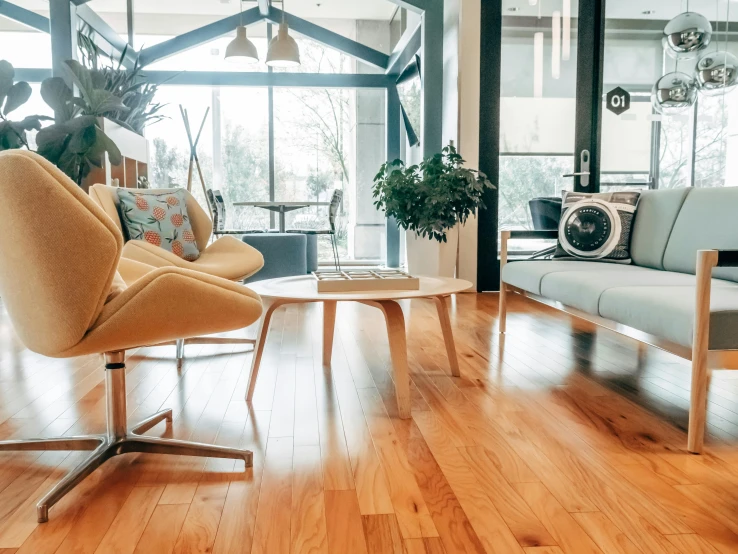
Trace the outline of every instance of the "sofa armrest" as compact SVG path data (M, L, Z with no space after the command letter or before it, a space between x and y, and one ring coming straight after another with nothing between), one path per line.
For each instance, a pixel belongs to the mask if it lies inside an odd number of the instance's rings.
M738 250L716 250L717 254L717 258L716 267L738 267Z
M558 230L514 230L509 232L509 239L557 239L559 234Z

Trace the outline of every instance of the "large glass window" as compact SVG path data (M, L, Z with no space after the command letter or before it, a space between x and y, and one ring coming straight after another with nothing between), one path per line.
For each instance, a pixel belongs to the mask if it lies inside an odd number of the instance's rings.
M27 31L0 31L0 58L10 62L15 68L51 68L51 49L50 36L46 33Z

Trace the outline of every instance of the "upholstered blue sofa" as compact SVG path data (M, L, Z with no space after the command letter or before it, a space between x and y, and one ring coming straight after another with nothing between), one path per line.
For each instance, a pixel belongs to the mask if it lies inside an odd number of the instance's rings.
M709 371L713 368L738 369L738 188L687 189L645 191L640 198L631 236L632 265L586 261L542 260L508 261L508 240L557 236L557 231L503 231L501 245L500 332L505 332L507 297L510 293L522 294L603 326L666 350L692 361L692 383L688 445L690 451L700 453L703 445Z

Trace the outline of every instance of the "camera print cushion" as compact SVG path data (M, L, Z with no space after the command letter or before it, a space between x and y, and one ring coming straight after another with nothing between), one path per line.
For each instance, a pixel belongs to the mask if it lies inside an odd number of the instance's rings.
M554 258L565 259L593 260L627 264L631 263L630 246L631 231L641 192L632 191L589 194L565 191L563 196L562 215L559 226L559 238Z
M184 191L176 191L160 193L129 190L121 188L118 192L121 218L130 240L142 240L171 252L183 259L190 261L196 260L200 255L193 230L188 216Z

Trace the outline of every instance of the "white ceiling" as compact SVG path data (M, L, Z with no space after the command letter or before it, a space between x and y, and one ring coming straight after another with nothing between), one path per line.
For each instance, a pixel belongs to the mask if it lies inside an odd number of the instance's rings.
M389 20L397 6L386 0L287 0L285 4L288 12L303 18L314 19L364 19ZM219 16L231 15L238 11L238 0L135 0L135 11L141 14L165 14ZM100 14L108 13L112 14L126 12L126 0L91 0L88 5ZM48 11L48 0L13 0L20 5L35 11ZM256 0L244 0L243 5L244 10L257 6ZM282 2L274 1L275 6L281 8Z
M668 20L687 9L687 0L608 0L606 4L606 18L611 19L645 19ZM510 16L536 16L540 13L544 16L550 16L553 11L562 11L563 5L563 0L538 0L535 6L530 5L530 0L503 0L503 15ZM716 20L725 21L728 4L728 0L689 0L689 11L701 13L712 21ZM730 0L730 21L738 21L738 0ZM578 0L571 0L572 17L576 17L578 10Z

